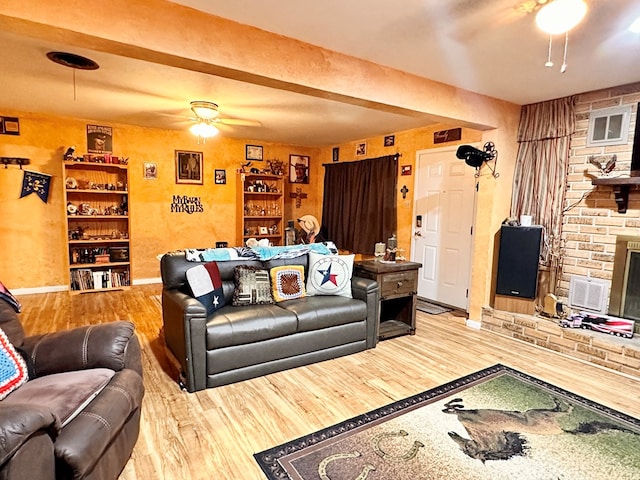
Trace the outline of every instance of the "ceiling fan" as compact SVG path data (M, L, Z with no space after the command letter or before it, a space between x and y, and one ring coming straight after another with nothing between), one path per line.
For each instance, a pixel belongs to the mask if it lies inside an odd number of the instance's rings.
M227 118L220 118L217 103L202 100L190 101L190 107L196 118L190 118L193 124L190 128L191 132L200 138L206 139L216 135L219 133L218 125L241 126L259 127L263 125L259 121L251 120Z

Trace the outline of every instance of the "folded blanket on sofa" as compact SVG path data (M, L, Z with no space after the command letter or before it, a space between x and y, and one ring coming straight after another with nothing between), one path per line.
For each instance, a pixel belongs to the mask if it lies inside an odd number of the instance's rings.
M214 248L204 249L185 249L185 257L187 261L197 262L208 261L224 261L237 260L241 258L246 259L266 260L295 258L306 254L312 251L321 254L330 254L338 252L330 241L328 246L323 243L302 244L298 245L263 247L262 246L250 247Z

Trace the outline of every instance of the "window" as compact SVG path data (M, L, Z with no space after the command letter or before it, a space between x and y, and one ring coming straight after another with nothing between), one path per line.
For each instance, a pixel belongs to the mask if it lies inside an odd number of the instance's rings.
M631 106L625 106L591 111L588 130L587 146L619 145L628 143L629 125L631 113Z

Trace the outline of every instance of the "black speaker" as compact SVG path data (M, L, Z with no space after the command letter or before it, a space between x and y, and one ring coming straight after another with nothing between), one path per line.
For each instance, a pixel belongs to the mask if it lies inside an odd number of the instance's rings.
M499 254L497 275L496 294L525 298L535 298L537 289L538 268L542 234L542 226L523 227L502 225L500 233Z

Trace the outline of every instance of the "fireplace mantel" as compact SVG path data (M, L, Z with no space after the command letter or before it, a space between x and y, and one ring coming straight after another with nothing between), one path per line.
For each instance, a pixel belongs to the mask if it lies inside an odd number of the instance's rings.
M615 197L615 201L618 207L618 213L626 213L627 209L630 187L640 185L640 176L633 176L629 177L603 178L592 179L592 185L612 186Z

